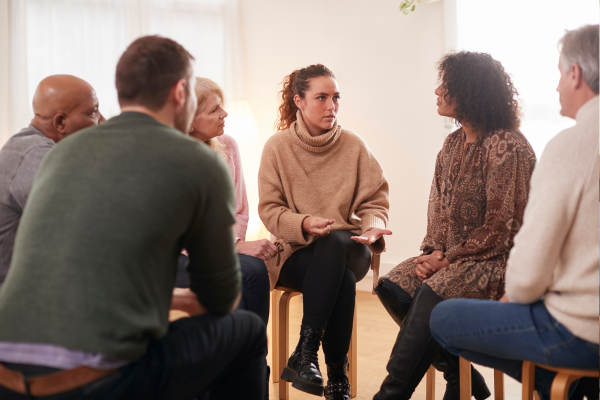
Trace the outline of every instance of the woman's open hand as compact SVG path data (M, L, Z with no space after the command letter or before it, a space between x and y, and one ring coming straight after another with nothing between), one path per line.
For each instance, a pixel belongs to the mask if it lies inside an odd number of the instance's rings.
M418 278L423 281L429 278L438 271L443 268L450 264L443 252L439 250L434 250L431 254L418 257L414 260L416 265L415 272Z
M278 254L278 249L273 243L266 239L262 239L255 241L241 241L236 242L236 249L238 253L258 258L264 261Z
M385 235L392 235L392 231L386 229L374 228L364 233L362 236L352 236L351 239L355 241L366 245L370 245L374 243L378 240Z
M331 226L334 222L334 220L330 220L323 218L319 217L315 217L309 216L304 219L302 223L302 227L303 231L309 234L323 236L329 234L331 229Z

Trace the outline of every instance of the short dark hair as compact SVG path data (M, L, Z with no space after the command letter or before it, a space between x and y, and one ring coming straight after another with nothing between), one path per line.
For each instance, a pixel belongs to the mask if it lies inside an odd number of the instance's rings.
M515 130L519 128L521 111L518 99L518 93L509 74L505 70L501 63L485 53L462 51L457 53L452 52L444 56L438 64L438 77L445 89L445 99L449 101L454 100L456 105L455 114L458 122L471 124L476 130L480 130L484 134L489 134L498 130Z
M190 72L191 62L195 58L182 46L173 40L158 36L146 36L137 39L129 45L118 61L115 82L120 106L134 104L144 106L154 111L163 107L167 100L169 92L174 85L181 79L187 79Z

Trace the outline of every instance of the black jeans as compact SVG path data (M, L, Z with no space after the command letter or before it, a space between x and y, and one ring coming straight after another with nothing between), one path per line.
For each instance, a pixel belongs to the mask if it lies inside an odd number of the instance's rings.
M268 322L270 303L270 284L268 272L265 264L261 259L246 255L238 254L242 276L242 296L239 304L238 309L249 310L259 315L266 325ZM175 287L184 288L189 288L189 277L186 270L189 260L187 256L180 254L179 260Z
M169 331L163 339L151 341L146 354L138 360L99 380L74 390L56 395L35 398L47 400L73 400L77 399L112 400L158 399L171 400L189 400L195 397L202 399L252 399L261 400L265 398L267 340L263 321L254 314L243 310L237 310L228 315L206 315L180 319L170 324ZM24 400L29 397L8 390L0 386L0 400Z
M327 235L322 237L313 245L296 251L283 265L278 281L280 285L288 287L303 293L304 314L302 324L315 327L324 327L323 348L327 364L346 360L352 331L356 289L356 282L362 280L369 270L371 255L369 248L350 239L353 234L347 231L333 231Z

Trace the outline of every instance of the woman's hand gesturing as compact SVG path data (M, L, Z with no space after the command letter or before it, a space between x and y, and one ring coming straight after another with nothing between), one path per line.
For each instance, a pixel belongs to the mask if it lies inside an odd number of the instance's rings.
M303 231L309 234L322 236L330 233L331 227L335 220L329 220L324 218L316 217L309 216L302 221L302 227Z
M362 236L352 236L351 239L355 241L366 245L370 245L374 243L378 240L385 235L392 235L392 231L386 229L374 228L364 233Z
M278 254L278 249L273 243L266 239L262 239L255 241L241 241L236 242L236 249L238 253L258 258L264 261Z

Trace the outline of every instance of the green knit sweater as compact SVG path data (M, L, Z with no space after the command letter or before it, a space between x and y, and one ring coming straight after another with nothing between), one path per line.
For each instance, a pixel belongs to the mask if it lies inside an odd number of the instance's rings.
M0 341L52 344L75 350L98 353L132 361L145 352L149 340L163 337L168 329L168 314L179 254L185 246L190 256L189 272L192 289L209 312L225 313L231 308L239 292L241 279L232 230L235 219L234 188L227 165L207 146L144 114L127 112L96 127L86 129L61 141L50 153L38 173L19 227L10 270L0 293Z

